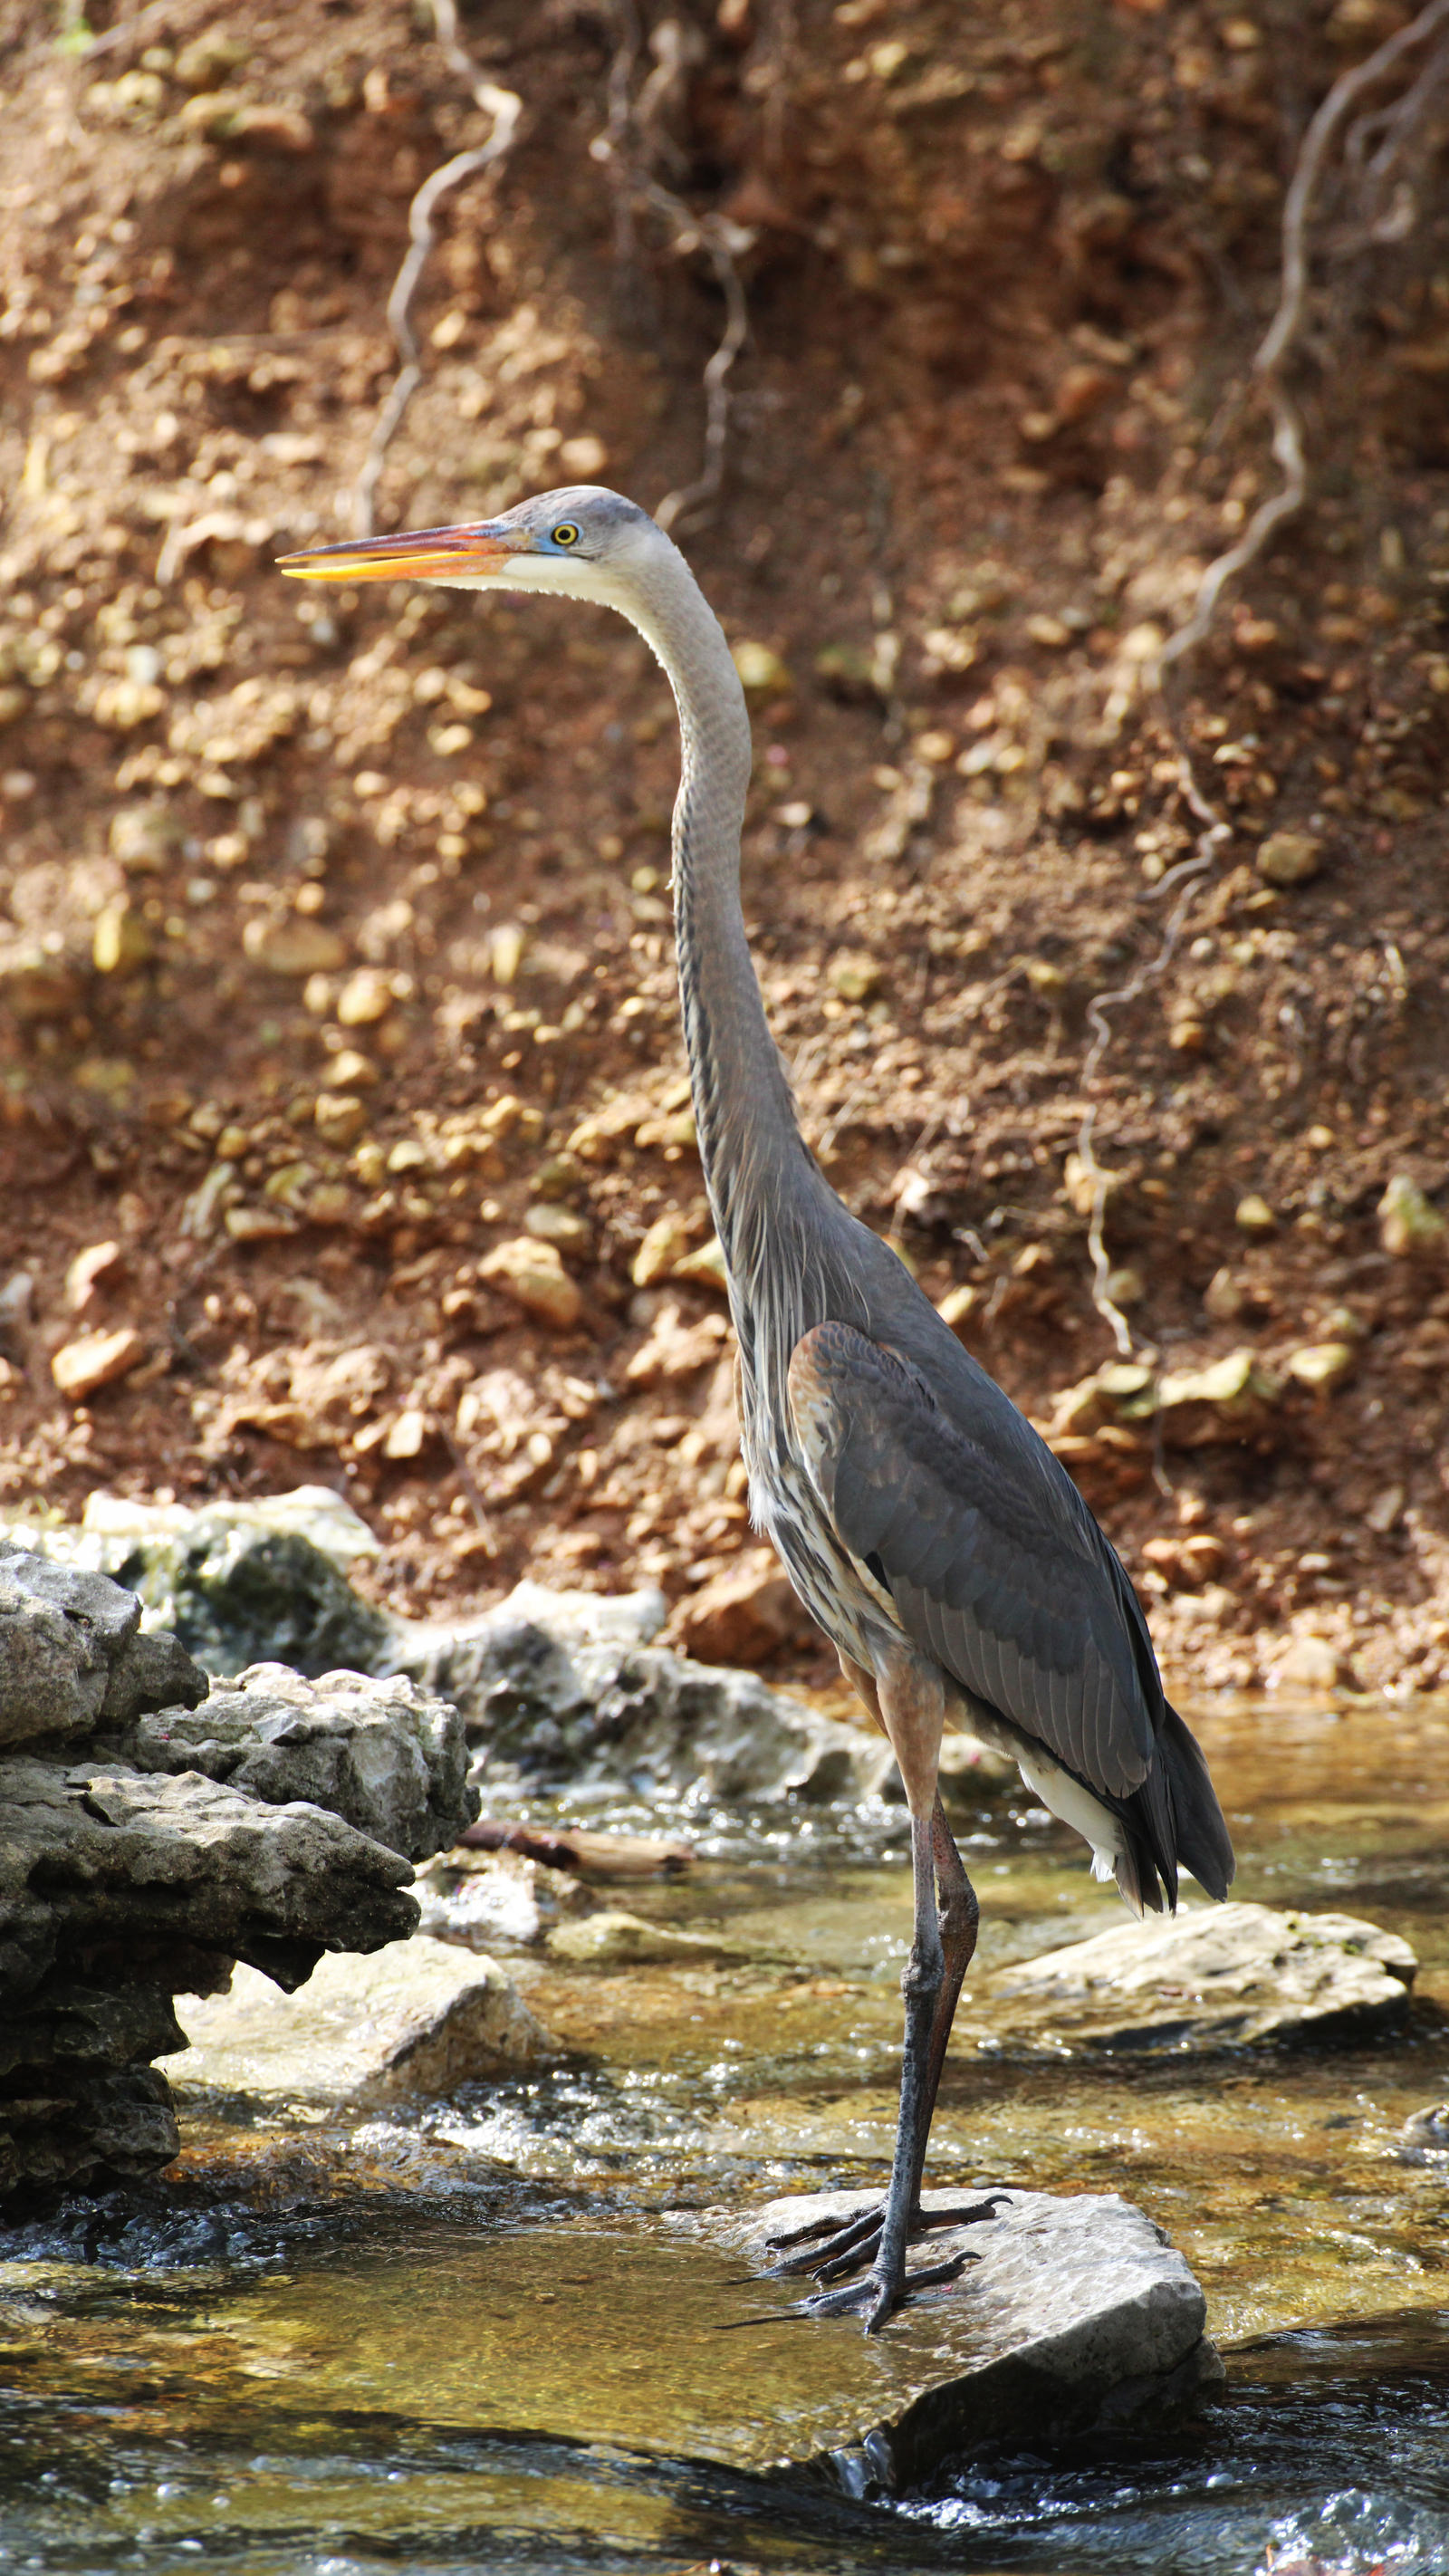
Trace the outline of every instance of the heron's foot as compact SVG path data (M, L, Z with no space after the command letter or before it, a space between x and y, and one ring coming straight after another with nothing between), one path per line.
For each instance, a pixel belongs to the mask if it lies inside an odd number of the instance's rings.
M859 2315L867 2335L877 2332L897 2310L907 2304L917 2292L955 2280L968 2262L980 2261L981 2257L965 2250L942 2263L909 2272L902 2263L897 2268L883 2267L878 2260L862 2280L814 2294L799 2302L798 2313L813 2318Z
M779 2249L785 2258L768 2267L771 2278L809 2276L828 2284L875 2262L881 2246L886 2210L883 2202L840 2226L828 2219L815 2220L800 2229L769 2240L771 2250ZM1006 2191L993 2191L978 2199L917 2210L909 2231L911 2241L932 2230L961 2227L994 2218L998 2203L1011 2197ZM807 2303L812 2313L833 2313L812 2300ZM947 2266L938 2277L954 2277L953 2269Z

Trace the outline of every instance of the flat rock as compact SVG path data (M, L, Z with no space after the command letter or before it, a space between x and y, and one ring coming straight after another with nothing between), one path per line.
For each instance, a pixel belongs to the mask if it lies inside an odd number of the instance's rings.
M1322 2041L1355 2040L1404 2018L1417 1962L1409 1945L1397 1936L1348 1915L1283 1911L1242 1903L1185 1909L1176 1917L1122 1926L1005 1968L986 1980L971 2001L967 2021L986 2026L977 2046L1194 2053L1295 2036Z
M283 2100L363 2106L401 2099L446 2095L463 2083L536 2065L557 2051L498 1963L420 1934L369 1958L328 1955L299 1994L284 1995L265 1977L239 1967L228 1994L185 2004L189 2043L167 2061L172 2083Z
M583 1920L561 1923L548 1934L548 1948L553 1957L578 1965L612 1968L634 1964L699 1964L714 1959L746 1956L738 1947L708 1936L650 1921L620 1909L602 1909Z
M1116 2194L1068 2197L1012 2191L999 2193L992 2219L931 2234L919 2263L971 2256L955 2280L924 2292L865 2345L873 2377L864 2387L858 2368L834 2379L838 2328L862 2344L859 2322L847 2319L802 2329L821 2336L818 2396L781 2428L790 2462L830 2465L850 2493L861 2496L915 2485L953 2451L993 2441L1051 2444L1087 2431L1168 2422L1223 2373L1205 2332L1205 2296L1184 2259L1146 2215ZM705 2231L740 2248L762 2273L775 2258L768 2241L824 2220L843 2221L879 2198L867 2191L784 2198L748 2214L704 2213ZM966 2192L926 2192L927 2210L981 2198L976 2187Z

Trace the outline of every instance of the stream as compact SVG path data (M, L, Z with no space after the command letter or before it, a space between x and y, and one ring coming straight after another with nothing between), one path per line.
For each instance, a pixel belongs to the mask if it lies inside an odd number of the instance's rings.
M867 2571L949 2569L1127 2576L1449 2576L1449 2127L1404 2129L1449 2091L1449 1706L1444 1700L1295 1707L1247 1700L1192 1710L1239 1848L1238 1897L1365 1916L1411 1941L1421 1967L1407 2023L1371 2047L1253 2049L1206 2058L1013 2060L963 2021L933 2129L930 2180L1124 2192L1164 2227L1201 2278L1229 2378L1186 2431L1081 2444L1074 2452L963 2457L903 2501L853 2504L824 2478L771 2468L771 2436L872 2363L855 2324L795 2320L786 2286L750 2283L694 2222L700 2210L884 2178L892 2131L909 1895L904 1811L884 1806L749 1816L556 1799L523 1809L533 1820L685 1834L700 1857L688 1875L604 1898L715 1941L685 1965L567 1969L523 1950L497 1953L569 2055L553 2070L351 2126L301 2104L282 2117L236 2098L182 2092L183 2157L156 2180L0 2233L0 2567L87 2571L207 2564L306 2576L373 2570ZM1124 1920L1114 1892L1093 1887L1081 1845L1020 1795L992 1792L952 1816L983 1907L979 1963L990 1968Z

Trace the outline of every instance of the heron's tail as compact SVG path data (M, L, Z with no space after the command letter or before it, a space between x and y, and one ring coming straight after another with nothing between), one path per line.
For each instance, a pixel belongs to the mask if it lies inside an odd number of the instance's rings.
M1224 1901L1237 1869L1233 1847L1203 1754L1192 1732L1171 1705L1164 1703L1163 1719L1158 1735L1157 1758L1164 1770L1172 1810L1178 1859L1213 1900Z

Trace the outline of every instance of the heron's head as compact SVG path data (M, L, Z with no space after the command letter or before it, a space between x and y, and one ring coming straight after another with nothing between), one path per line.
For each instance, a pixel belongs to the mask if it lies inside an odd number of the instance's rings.
M615 607L631 607L647 584L650 567L675 553L670 541L640 507L605 487L580 485L558 489L519 504L491 520L308 549L280 558L280 568L288 577L339 582L410 579L466 588L540 592L590 599Z

